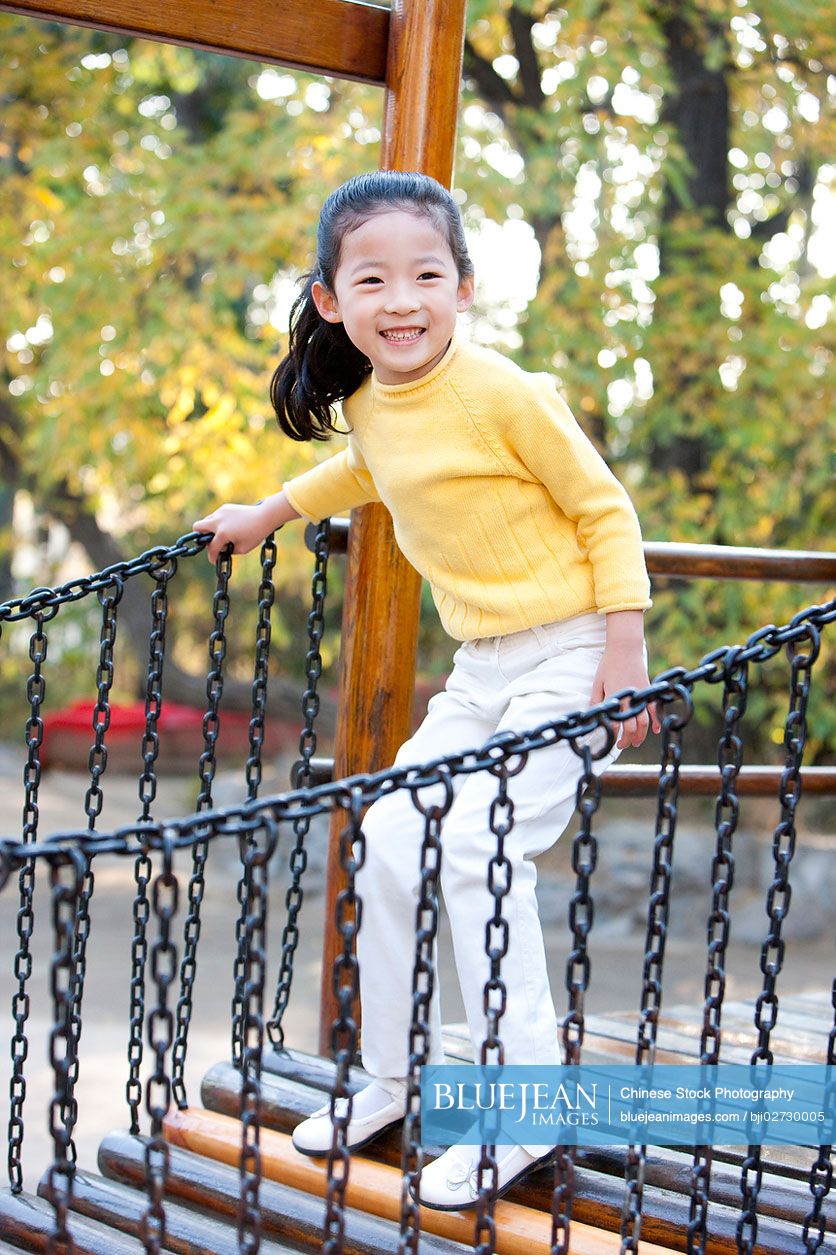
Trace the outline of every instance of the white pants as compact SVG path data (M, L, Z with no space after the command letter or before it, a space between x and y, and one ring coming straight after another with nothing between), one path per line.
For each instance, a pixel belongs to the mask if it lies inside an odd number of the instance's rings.
M524 731L589 706L594 677L604 649L605 616L592 613L517 633L465 643L458 649L445 690L432 698L423 724L398 752L396 764L412 765L479 746L501 730ZM366 856L356 884L362 900L362 922L357 937L361 992L363 1065L374 1076L402 1077L407 1074L417 907L424 819L412 803L410 790L402 789L375 802L365 816ZM535 893L536 869L530 858L554 845L573 813L582 761L566 742L531 752L522 772L507 781L514 804L514 825L504 844L512 869L510 890L502 901L502 914L509 924L509 948L499 971L507 991L507 1007L498 1024L507 1064L560 1063L556 1020ZM489 825L489 807L497 794L498 778L484 770L454 778L455 799L442 827L441 885L451 927L455 961L476 1059L487 1028L482 993L491 968L484 949L486 921L493 915L494 901L487 887L487 865L497 846ZM430 1012L429 1063L443 1063L439 993L436 979ZM422 802L440 801L440 786L422 791ZM594 767L602 772L619 754L616 747Z

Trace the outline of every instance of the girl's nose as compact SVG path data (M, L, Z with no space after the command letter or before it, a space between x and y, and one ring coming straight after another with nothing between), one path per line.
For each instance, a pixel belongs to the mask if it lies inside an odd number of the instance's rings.
M385 305L386 312L390 314L401 314L415 311L420 308L421 301L419 293L410 285L403 285L397 288L391 288L387 294Z

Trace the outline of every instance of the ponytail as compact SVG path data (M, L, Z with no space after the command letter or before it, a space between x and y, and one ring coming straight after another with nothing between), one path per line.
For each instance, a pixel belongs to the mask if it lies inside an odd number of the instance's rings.
M331 324L320 317L310 293L316 274L310 274L291 310L288 353L274 372L270 387L270 397L281 430L293 440L327 440L332 432L337 432L334 404L353 393L371 371L370 361L350 342L342 323Z

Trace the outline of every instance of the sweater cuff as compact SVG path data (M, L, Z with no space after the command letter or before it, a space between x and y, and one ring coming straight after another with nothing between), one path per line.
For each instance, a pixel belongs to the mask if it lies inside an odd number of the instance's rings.
M653 604L651 598L640 601L624 601L597 607L598 613L603 614L615 613L623 611L644 611L650 608Z
M318 524L323 516L311 513L296 496L294 485L295 481L288 481L282 485L282 490L292 508L306 521L314 524Z

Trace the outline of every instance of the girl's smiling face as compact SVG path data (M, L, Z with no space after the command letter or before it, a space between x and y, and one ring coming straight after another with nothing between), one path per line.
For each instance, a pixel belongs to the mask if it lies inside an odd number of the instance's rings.
M401 208L377 212L343 236L333 292L317 281L311 290L319 315L330 323L343 323L349 339L370 361L376 378L383 384L398 384L416 381L430 372L442 358L453 334L457 313L469 309L474 297L473 276L460 277L447 239L428 216Z

